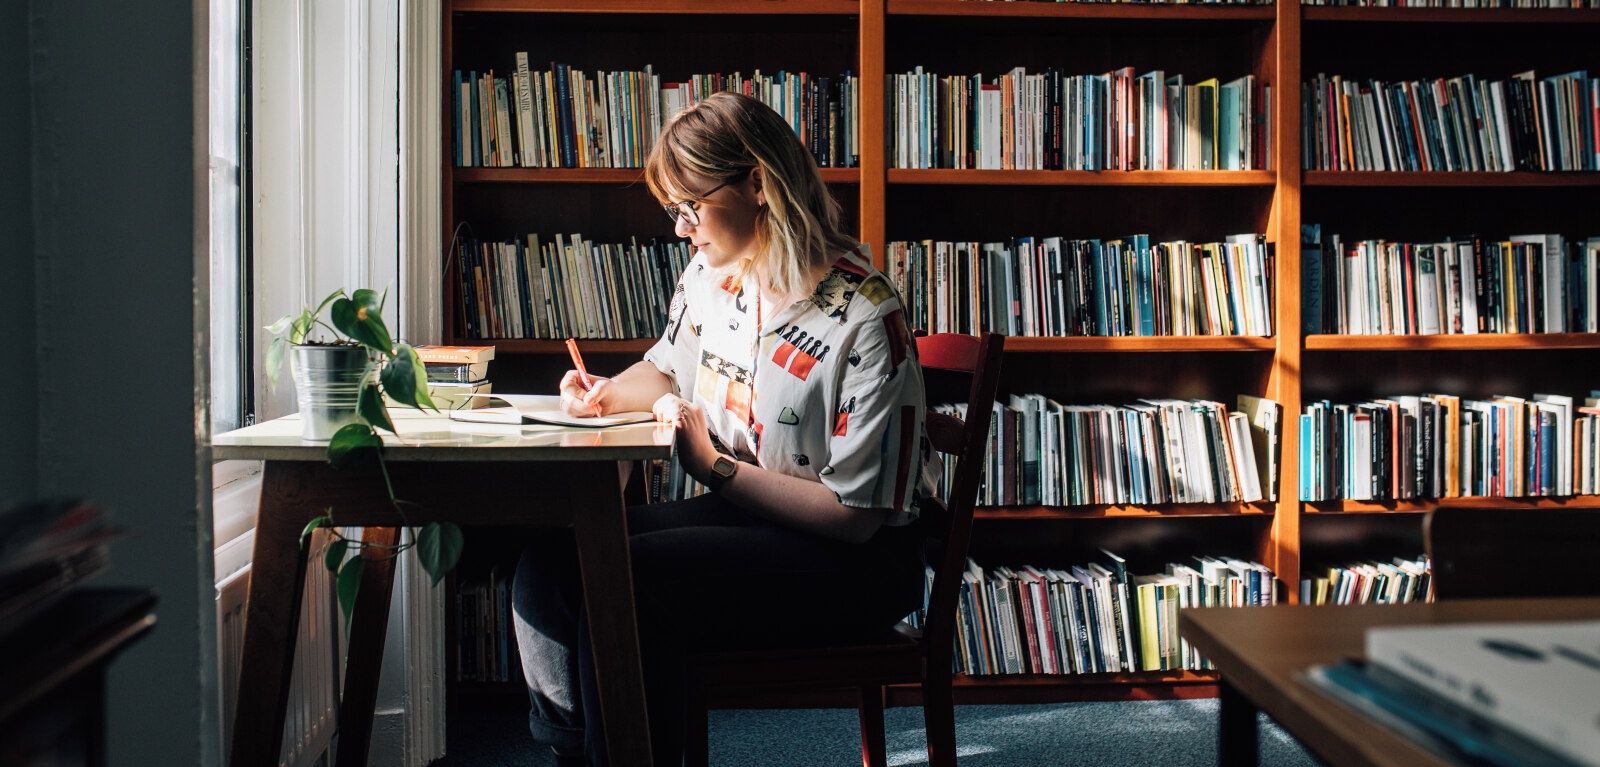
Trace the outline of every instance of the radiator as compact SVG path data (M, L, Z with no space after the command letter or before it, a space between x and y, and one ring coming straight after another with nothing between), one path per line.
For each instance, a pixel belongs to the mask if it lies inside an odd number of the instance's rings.
M309 767L322 760L332 741L337 721L341 629L333 577L325 568L321 555L330 534L324 529L314 533L306 578L284 736L278 764L282 767ZM223 754L231 753L232 722L237 700L240 663L243 643L244 610L247 597L254 537L253 528L216 547L218 644L223 700Z

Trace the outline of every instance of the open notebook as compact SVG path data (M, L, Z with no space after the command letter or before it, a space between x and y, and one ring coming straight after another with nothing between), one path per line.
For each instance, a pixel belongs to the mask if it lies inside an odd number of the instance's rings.
M643 422L653 420L653 413L641 411L615 413L598 417L577 417L569 415L562 410L560 397L549 395L530 395L494 394L487 396L492 406L483 408L446 411L452 420L483 423L518 424L542 423L568 426L601 427Z

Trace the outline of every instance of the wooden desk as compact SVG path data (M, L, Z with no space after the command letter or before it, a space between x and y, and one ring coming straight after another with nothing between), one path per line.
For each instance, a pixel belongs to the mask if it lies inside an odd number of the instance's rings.
M1453 764L1296 679L1296 675L1312 665L1333 663L1345 657L1363 657L1365 630L1376 626L1475 622L1586 619L1600 618L1600 598L1469 600L1403 605L1300 606L1186 609L1180 612L1180 634L1219 668L1222 682L1219 763L1225 765L1255 765L1257 761L1256 710L1264 710L1328 765L1381 765L1387 767L1427 767Z
M572 528L577 542L609 752L615 765L649 765L651 758L636 625L626 524L617 462L670 457L673 430L650 423L601 429L465 424L411 410L390 410L401 438L385 434L385 454L396 497L421 505L406 509L406 523L415 527L436 520L461 524ZM326 444L301 441L297 415L219 435L213 439L213 458L265 461L248 603L230 765L275 765L281 747L307 556L298 541L307 522L331 508L336 525L367 527L366 539L390 544L398 539L398 519L377 469L339 471L326 464ZM393 559L369 560L353 613L340 723L338 764L365 765L394 575Z

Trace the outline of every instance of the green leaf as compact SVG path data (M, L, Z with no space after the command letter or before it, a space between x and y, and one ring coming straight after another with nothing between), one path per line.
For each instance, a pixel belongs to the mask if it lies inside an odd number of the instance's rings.
M381 315L375 305L369 306L358 300L340 298L331 305L330 316L335 327L356 341L388 357L393 355L393 343ZM370 290L358 290L355 295L371 303L375 303Z
M393 284L392 281L386 285L382 294L377 298L377 310L381 313L386 303L388 293Z
M426 370L413 348L405 344L399 344L395 357L384 366L380 374L384 393L398 402L418 409L431 408L436 410L427 391Z
M328 547L325 556L325 563L326 569L330 572L338 572L340 564L342 563L348 550L348 543L344 538L340 538L333 541Z
M287 314L264 329L274 335L281 334L284 330L288 328L290 323L294 319L294 314Z
M340 569L337 575L337 594L342 613L345 619L345 626L348 631L355 600L359 590L362 576L365 566L365 557L359 555L348 560Z
M372 426L364 423L347 424L339 430L330 438L327 454L328 460L336 468L345 469L375 464L382 442Z
M303 344L314 328L316 319L309 309L306 309L293 321L289 336L289 342L296 345Z
M282 366L288 347L287 341L282 336L273 339L269 347L266 361L269 390L274 389L277 377Z
M344 288L339 288L332 293L320 303L316 310L312 315L313 322L316 316L320 316L323 311L336 299L344 295Z
M300 538L300 544L302 548L306 545L309 538L315 530L326 525L331 525L331 513L324 513L308 522L304 529Z
M382 394L376 384L364 385L359 392L357 410L358 414L373 427L382 428L392 433L396 433L395 428L387 413Z
M447 572L454 568L458 562L463 548L464 538L461 529L456 524L449 522L430 522L418 533L416 542L419 558L425 572L429 574L433 585L437 585Z

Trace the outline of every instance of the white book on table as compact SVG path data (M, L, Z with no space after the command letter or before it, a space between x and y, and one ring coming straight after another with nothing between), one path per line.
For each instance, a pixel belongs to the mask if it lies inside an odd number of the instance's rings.
M1368 629L1365 642L1367 659L1470 710L1518 732L1580 764L1600 767L1600 621L1399 626Z

